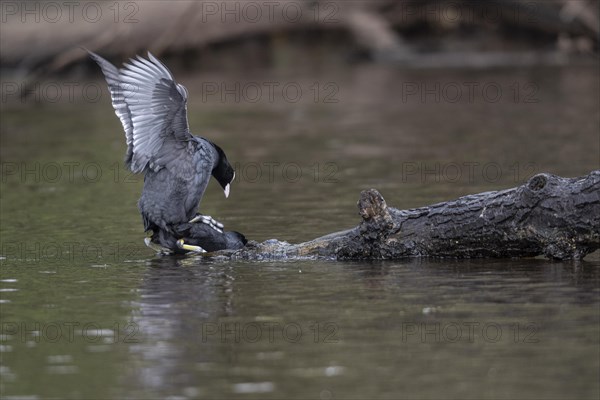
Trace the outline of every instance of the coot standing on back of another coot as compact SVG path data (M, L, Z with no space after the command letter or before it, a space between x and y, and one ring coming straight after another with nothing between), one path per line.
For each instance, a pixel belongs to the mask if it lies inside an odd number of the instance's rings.
M212 251L224 248L242 248L246 242L242 234L222 231L223 225L210 217L195 213L212 175L224 189L225 196L228 197L231 183L235 177L235 173L221 148L208 140L190 133L187 118L187 91L184 86L177 84L168 68L148 52L148 60L138 56L120 70L99 55L88 52L101 68L108 84L113 106L125 130L127 146L126 165L135 173L144 173L144 187L138 206L143 218L145 229L154 232L145 242L150 247L167 252L176 250L204 252L199 239L182 238L182 235L196 233L204 235ZM211 227L210 232L189 226L198 221ZM164 248L158 248L151 244L158 244Z

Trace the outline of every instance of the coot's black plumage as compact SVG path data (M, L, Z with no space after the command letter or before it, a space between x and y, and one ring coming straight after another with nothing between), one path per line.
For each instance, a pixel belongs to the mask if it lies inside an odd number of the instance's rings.
M179 254L186 253L188 248L200 247L207 252L211 252L219 250L228 249L234 250L243 248L247 242L246 238L241 233L234 231L227 231L220 233L208 224L188 223L175 225L171 231L161 230L157 230L153 232L152 237L146 240L161 247L156 250L168 249L169 252Z
M155 234L162 230L173 235L175 226L187 223L196 216L196 211L212 174L222 187L227 198L230 184L236 175L221 148L208 140L190 133L187 118L187 91L184 86L176 83L167 67L148 52L148 60L138 56L119 69L97 54L90 52L91 56L101 68L108 84L114 109L124 128L127 143L126 163L133 173L145 173L143 192L138 204L146 230L152 230ZM198 220L214 227L219 233L222 225L208 217Z

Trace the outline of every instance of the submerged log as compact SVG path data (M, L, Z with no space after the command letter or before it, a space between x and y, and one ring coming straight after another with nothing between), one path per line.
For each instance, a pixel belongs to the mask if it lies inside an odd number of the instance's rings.
M260 243L252 241L243 249L235 251L220 251L212 255L229 259L260 260L318 258L340 260L371 259L397 259L411 257L490 258L545 256L549 258L565 260L578 260L600 248L600 169L580 178L565 178L546 173L535 175L524 184L515 188L466 196L456 200L408 210L399 210L388 206L380 193L374 189L362 191L357 205L363 221L355 228L321 237L305 243L291 244L273 239Z

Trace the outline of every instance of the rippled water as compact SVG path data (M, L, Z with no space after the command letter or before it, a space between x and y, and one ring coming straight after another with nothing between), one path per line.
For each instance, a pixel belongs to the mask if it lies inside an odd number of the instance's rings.
M142 179L127 175L121 163L125 141L105 94L99 101L3 103L0 153L2 157L0 307L2 317L0 378L2 395L47 398L201 398L564 398L599 398L600 272L597 253L580 263L561 263L538 259L512 260L407 260L396 262L362 262L212 263L196 258L159 258L143 245L142 225L136 206ZM194 132L218 142L237 166L238 177L227 202L214 182L203 200L203 211L255 240L275 238L298 242L357 224L356 203L360 189L377 187L392 207L409 208L477 192L518 185L538 171L576 177L599 167L598 78L596 68L532 69L486 71L405 71L383 67L358 67L343 72L323 70L291 78L282 75L208 76L179 79L190 89L190 124ZM296 82L304 92L298 102L285 101L277 90L272 103L265 95L255 102L201 95L206 82ZM477 88L471 100L466 90L470 87L500 88L502 94L497 101ZM334 103L323 103L325 95L333 96Z

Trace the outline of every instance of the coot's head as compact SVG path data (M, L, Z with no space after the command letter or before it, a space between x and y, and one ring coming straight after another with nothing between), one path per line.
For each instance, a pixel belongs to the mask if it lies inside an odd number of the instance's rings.
M229 196L231 182L235 179L235 172L231 165L230 165L224 152L221 148L213 143L213 145L216 150L218 154L218 159L216 164L212 171L213 177L217 180L224 190L225 198Z
M236 231L227 231L226 233L225 231L227 245L227 249L240 249L244 247L248 242L248 241L244 235Z

